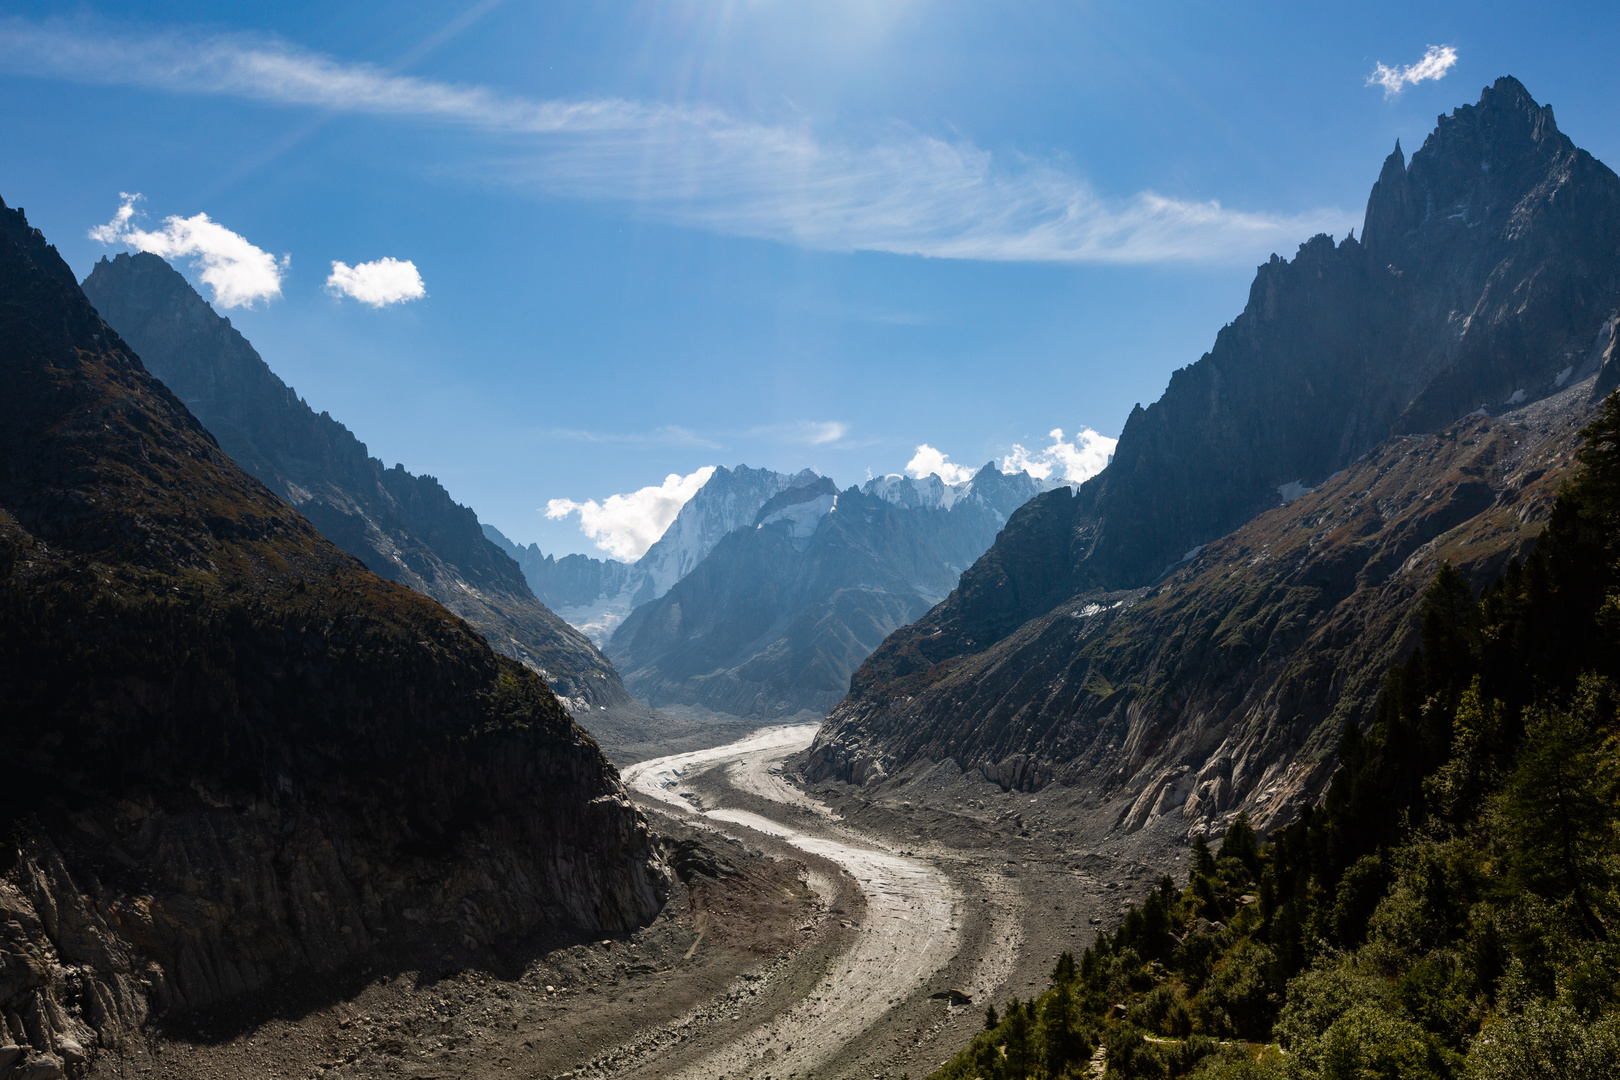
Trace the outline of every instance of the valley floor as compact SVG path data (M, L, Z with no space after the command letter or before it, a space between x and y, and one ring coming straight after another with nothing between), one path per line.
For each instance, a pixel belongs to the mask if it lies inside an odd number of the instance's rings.
M985 1005L1040 992L1060 951L1084 947L1184 856L1181 837L1151 831L1109 838L1113 814L1062 788L1030 796L1006 791L947 763L873 791L826 783L808 791L792 782L814 725L768 728L726 745L642 762L624 769L624 780L665 838L681 882L658 920L632 936L614 941L512 941L495 950L466 951L452 926L433 948L202 1017L92 1065L96 1077L480 1078L485 1077L761 1078L926 1077L980 1029Z
M778 843L783 854L827 859L858 881L865 904L865 918L840 918L860 935L808 994L775 1010L763 1007L713 1049L695 1044L676 1055L646 1056L627 1045L615 1075L645 1077L924 1077L960 1048L980 1026L985 1004L1044 989L1057 954L1089 944L1099 926L1115 924L1125 902L1138 900L1156 874L1172 869L1182 856L1181 838L1146 830L1118 840L1110 851L1078 846L1081 837L1105 838L1118 810L1094 805L1061 788L1033 797L1007 792L947 763L873 793L830 784L808 793L790 782L816 728L812 724L768 729L726 746L644 762L625 771L625 781L649 811L752 844Z

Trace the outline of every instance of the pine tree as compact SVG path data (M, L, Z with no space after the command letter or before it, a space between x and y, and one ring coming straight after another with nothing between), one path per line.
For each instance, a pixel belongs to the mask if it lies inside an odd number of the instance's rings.
M1195 876L1213 877L1216 872L1216 862L1204 833L1199 833L1195 838L1192 845L1192 857L1191 874Z

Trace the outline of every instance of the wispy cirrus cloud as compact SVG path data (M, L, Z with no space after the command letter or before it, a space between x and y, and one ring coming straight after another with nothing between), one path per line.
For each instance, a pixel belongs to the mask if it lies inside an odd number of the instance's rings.
M1415 85L1424 81L1437 81L1445 76L1458 60L1457 50L1451 46L1438 46L1430 45L1417 63L1403 67L1399 66L1391 67L1380 62L1376 63L1375 70L1365 81L1368 86L1378 85L1383 87L1386 99L1396 97L1409 85Z
M852 427L843 421L799 420L729 431L701 432L679 425L662 425L649 431L635 432L605 432L568 428L547 428L537 432L543 437L590 443L616 443L685 446L724 450L734 441L762 441L794 445L824 446L842 443Z
M885 138L860 144L822 137L809 125L761 124L714 109L613 99L538 100L341 61L274 40L192 33L115 33L88 22L0 20L0 69L79 82L138 86L178 93L234 96L264 102L462 127L501 136L500 160L480 162L474 174L552 196L618 201L657 221L829 250L867 250L933 257L1003 261L1136 263L1253 257L1316 232L1346 228L1354 219L1337 210L1282 214L1236 211L1213 200L1187 200L1145 191L1122 197L1104 197L1062 160L1006 160L963 140L945 140L896 125Z
M849 424L839 421L819 421L802 420L778 424L759 426L737 433L743 439L762 439L785 443L815 446L823 446L838 443L844 439L851 429Z
M726 448L722 444L707 436L680 425L662 425L649 431L607 432L584 429L555 427L540 429L535 433L542 438L584 443L681 446L718 450Z

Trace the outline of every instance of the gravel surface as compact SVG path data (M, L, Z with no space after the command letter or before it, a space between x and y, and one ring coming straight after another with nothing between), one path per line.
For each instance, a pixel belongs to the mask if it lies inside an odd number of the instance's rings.
M924 1077L965 1043L980 1026L984 1004L1043 991L1058 952L1085 947L1158 877L1184 859L1184 837L1148 829L1117 835L1119 808L1056 786L1034 797L1008 792L950 764L926 767L870 791L831 782L806 792L797 774L814 727L796 725L765 730L726 746L644 762L625 771L626 783L640 802L749 843L774 841L800 857L822 857L858 880L867 915L848 921L860 934L803 999L736 1031L731 1039L699 1059L665 1060L643 1075L682 1077Z
M301 984L152 1032L144 1044L96 1057L91 1076L154 1078L284 1077L323 1080L399 1077L444 1080L495 1077L650 1080L668 1078L923 1078L980 1029L985 1004L1044 990L1057 953L1083 947L1143 895L1158 874L1185 866L1186 838L1168 829L1119 832L1120 807L1084 792L1054 786L1034 796L1007 791L949 763L921 766L871 789L830 782L806 789L798 772L814 727L796 725L758 732L733 744L630 766L624 779L664 840L681 880L660 918L634 935L607 942L554 937L465 950L451 927L446 940Z
M739 1035L714 1054L667 1075L677 1080L697 1080L721 1076L811 1076L894 1006L920 989L961 947L957 922L963 900L948 875L926 860L902 854L840 826L830 813L781 780L782 759L809 746L816 725L769 729L727 746L650 761L627 769L623 777L630 790L714 822L722 822L775 838L791 847L833 861L858 881L866 902L866 915L855 943L810 994L787 1011ZM795 818L792 826L751 810L727 807L702 810L680 779L720 765L734 789L764 799Z

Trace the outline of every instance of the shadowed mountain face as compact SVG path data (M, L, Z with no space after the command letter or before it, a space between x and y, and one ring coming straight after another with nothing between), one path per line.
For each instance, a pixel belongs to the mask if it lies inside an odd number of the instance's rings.
M923 758L953 757L1017 787L1088 774L1108 788L1157 784L1164 775L1199 776L1235 722L1270 732L1245 743L1243 769L1226 757L1227 794L1199 804L1183 789L1164 804L1228 812L1265 789L1296 754L1327 756L1344 721L1364 719L1368 688L1345 710L1320 685L1310 694L1266 697L1287 662L1256 668L1286 604L1197 577L1212 555L1204 547L1244 526L1253 563L1223 568L1259 590L1280 589L1286 577L1257 529L1301 528L1311 488L1339 491L1350 475L1369 486L1368 462L1392 452L1391 436L1448 431L1471 411L1497 415L1560 393L1559 420L1540 434L1548 460L1563 461L1613 336L1620 293L1620 178L1568 140L1515 79L1503 78L1438 125L1408 166L1398 146L1372 189L1361 241L1314 237L1290 263L1274 257L1257 272L1246 308L1196 364L1175 373L1162 399L1130 416L1110 467L1074 492L1060 488L1023 507L945 603L886 641L862 667L815 749L818 775L882 776ZM1397 516L1382 504L1358 522L1372 562L1334 546L1296 551L1303 577L1323 574L1341 583L1286 617L1316 619L1354 593L1392 583L1376 619L1335 623L1338 648L1360 649L1371 672L1407 640L1405 616L1418 585L1394 585ZM1441 499L1456 512L1422 542L1445 546L1450 531L1518 498L1484 463L1473 480L1455 480L1456 462L1442 456L1410 476L1403 498ZM1168 669L1185 672L1233 647L1219 666L1244 690L1235 697L1186 675L1169 698L1150 694ZM1518 526L1538 527L1534 513L1468 546L1470 565L1488 569L1526 540ZM1212 639L1162 612L1193 603L1200 589ZM1312 795L1326 773L1311 766L1289 797ZM999 663L1008 686L967 690ZM1114 658L1095 673L1080 656L1090 649ZM1106 714L1135 734L1093 723L1104 701ZM1033 717L1055 721L1067 709L1060 739ZM1009 685L1021 663L1041 671Z
M919 617L948 593L962 570L988 546L1009 514L1040 488L1027 474L1003 475L991 463L970 482L950 489L937 478L886 477L840 493L830 479L818 477L774 494L760 506L752 522L727 534L701 562L661 597L637 607L612 638L607 650L624 669L628 685L654 705L693 705L723 713L762 718L829 709L848 689L850 674L887 634Z
M611 665L585 637L537 601L513 560L483 534L473 510L455 503L436 479L384 467L339 421L314 411L277 377L229 321L217 315L180 274L159 257L144 253L101 260L84 283L84 291L104 319L137 350L147 368L173 390L237 463L302 512L328 539L364 562L374 572L430 596L467 620L497 651L536 667L581 716L600 710L637 710Z
M236 464L87 301L66 265L21 215L0 205L0 574L0 731L8 777L0 797L0 1011L26 1038L29 1075L44 1075L131 1034L155 1012L197 1008L365 956L379 963L449 922L473 944L552 926L623 930L655 914L667 880L651 836L599 751L531 670L494 652L469 626L430 599L372 573Z

